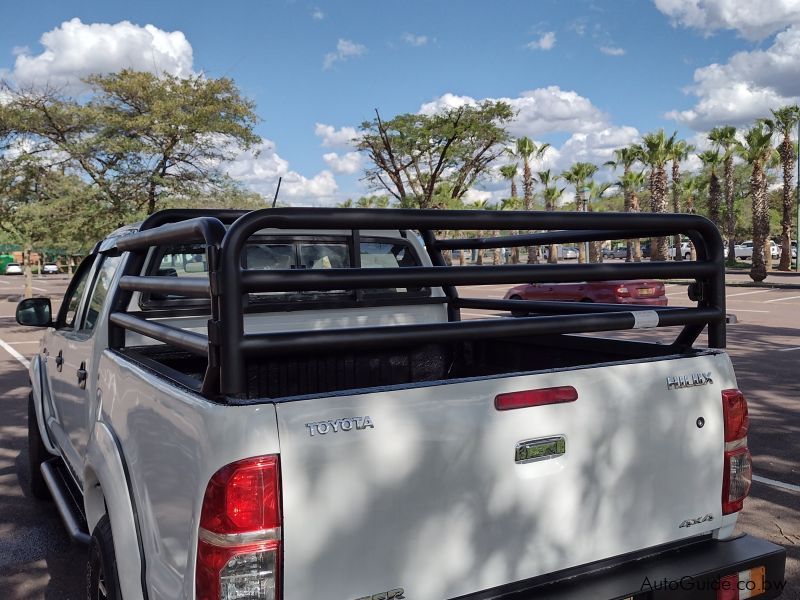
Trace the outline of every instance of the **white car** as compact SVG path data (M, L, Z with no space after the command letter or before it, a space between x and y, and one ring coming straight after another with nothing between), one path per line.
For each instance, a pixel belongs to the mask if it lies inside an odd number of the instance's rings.
M752 259L753 249L753 240L747 240L735 246L735 258L740 259ZM777 245L774 241L770 240L771 255L772 259L779 259L779 249Z
M9 263L5 268L5 275L22 275L23 271L22 266L18 263Z
M45 263L42 268L42 274L57 274L61 272L57 264L51 263Z
M691 260L691 244L687 241L683 241L681 244L681 254L684 260ZM670 258L675 258L675 246L671 243L669 252Z

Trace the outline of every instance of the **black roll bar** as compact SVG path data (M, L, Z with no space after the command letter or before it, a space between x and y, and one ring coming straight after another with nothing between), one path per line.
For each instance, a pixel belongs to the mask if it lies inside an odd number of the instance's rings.
M248 356L366 347L460 341L494 335L506 337L619 330L648 326L683 326L674 345L683 351L691 346L705 326L709 329L709 347L725 347L724 255L719 231L708 219L694 215L630 213L591 213L361 209L278 208L253 211L165 211L148 218L140 232L119 240L118 249L131 251L110 322L121 331L127 329L209 358L202 393L235 395L245 392L245 363ZM244 307L247 294L287 291L354 289L397 288L442 287L447 298L449 323L274 333L244 334ZM678 235L688 235L697 250L698 261L608 264L467 266L450 267L441 251L494 248ZM691 292L698 301L697 308L676 308L459 298L456 286L514 283L592 281L636 278L687 278L695 281ZM242 266L242 254L249 239L260 231L283 230L349 231L352 268L309 270L248 270ZM211 312L207 337L123 313L133 291L210 298ZM433 266L360 269L358 258L359 236L365 230L419 231ZM209 279L147 276L143 271L145 254L155 245L204 243L209 263ZM460 308L512 311L537 315L514 319L460 322ZM545 232L511 236L441 239L439 231L488 230L550 230ZM113 337L116 348L124 346L124 334Z

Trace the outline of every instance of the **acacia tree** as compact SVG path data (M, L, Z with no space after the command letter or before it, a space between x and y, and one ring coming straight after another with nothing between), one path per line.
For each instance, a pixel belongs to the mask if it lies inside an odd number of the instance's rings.
M503 153L509 136L505 128L514 113L506 102L485 101L480 104L449 108L433 114L401 114L388 121L383 120L377 110L375 119L361 123L361 134L355 146L368 157L372 165L365 170L365 178L374 188L385 190L401 205L422 208L445 207L451 200L460 201L471 187L485 174L494 160ZM444 198L440 191L447 189L448 197ZM446 188L440 186L447 182Z
M796 156L794 146L791 139L791 134L800 119L800 108L796 106L786 106L772 112L777 128L782 136L778 149L781 163L783 178L781 232L781 256L778 269L788 271L791 267L791 230L793 218L792 210L794 202L793 193L793 173Z
M713 129L709 132L708 139L715 144L716 148L722 151L722 159L724 163L724 188L726 215L724 230L728 245L728 256L727 261L730 266L735 265L735 225L736 221L734 207L734 172L733 159L736 147L736 128L732 126L721 126ZM722 230L718 220L714 220L715 224Z
M737 142L736 150L738 155L751 167L750 186L750 192L752 203L753 252L750 276L756 282L763 281L767 275L767 257L771 254L769 246L769 219L767 195L767 182L766 169L774 153L772 142L774 126L770 120L761 120L747 131L742 142Z
M107 75L94 75L87 78L88 92L79 98L65 97L52 90L5 88L11 99L6 114L14 131L25 139L30 152L55 165L78 172L96 187L117 222L122 223L136 210L153 213L164 198L191 194L226 181L222 166L241 150L253 147L261 139L252 131L257 119L252 101L243 97L232 80L225 78L214 79L199 75L185 78L127 70Z

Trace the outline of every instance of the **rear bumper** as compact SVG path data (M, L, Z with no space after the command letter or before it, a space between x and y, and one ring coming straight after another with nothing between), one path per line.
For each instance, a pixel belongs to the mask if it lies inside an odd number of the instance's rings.
M452 600L574 600L591 598L595 600L615 600L633 597L637 600L715 600L720 577L758 566L765 567L764 593L753 597L764 600L780 597L783 590L786 552L782 547L754 537L744 535L727 541L708 540L636 559L628 559L623 562L605 562L567 571L558 574L516 583L457 598Z

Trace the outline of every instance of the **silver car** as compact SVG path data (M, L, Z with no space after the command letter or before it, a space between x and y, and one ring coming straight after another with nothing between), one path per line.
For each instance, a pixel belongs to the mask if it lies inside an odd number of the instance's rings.
M5 275L23 275L23 269L19 263L8 263L5 268Z

